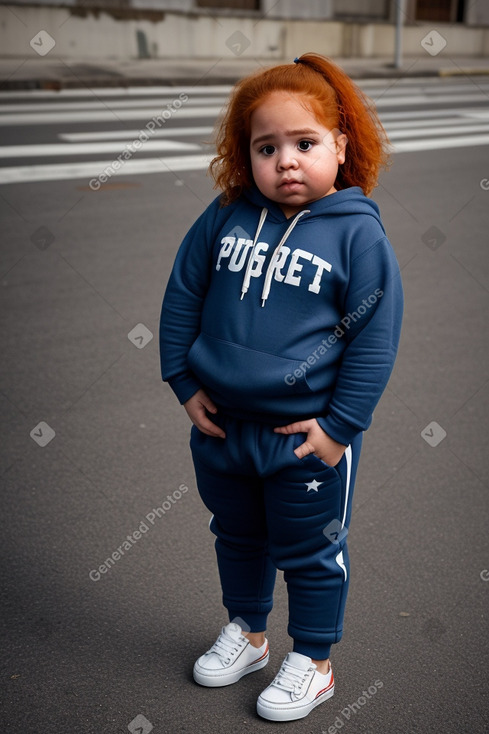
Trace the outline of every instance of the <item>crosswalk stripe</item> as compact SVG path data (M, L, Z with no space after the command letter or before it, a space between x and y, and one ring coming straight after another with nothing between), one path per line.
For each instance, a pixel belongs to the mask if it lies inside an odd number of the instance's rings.
M393 153L412 152L426 150L431 150L448 148L469 147L489 144L489 133L484 135L446 137L425 139L408 140L397 143L393 146Z
M4 167L0 169L0 184L6 184L41 181L70 180L82 178L87 180L96 179L107 169L111 168L113 161L98 161L98 162L51 164L32 166ZM112 176L145 174L152 173L174 173L180 171L207 169L212 156L203 154L164 158L144 158L128 160L123 164L119 170L113 172Z
M0 158L27 157L39 157L73 155L83 155L113 153L122 154L124 148L121 144L116 142L112 143L108 142L100 143L93 142L89 143L62 143L30 145L13 145L0 147ZM141 143L141 150L147 152L194 151L202 149L200 145L192 143L185 143L174 141L157 141L150 140ZM131 146L134 141L127 140L127 145Z
M32 99L53 99L53 93L57 99L65 99L84 97L91 99L95 97L100 99L110 97L153 96L160 97L164 96L173 97L183 94L189 95L198 93L203 94L216 94L227 96L231 89L231 85L199 85L197 81L194 85L176 86L167 85L132 87L102 87L90 90L84 88L60 89L54 93L50 90L14 90L1 92L1 99L16 99L28 97Z
M192 97L186 102L179 100L178 96L172 95L166 99L162 98L146 99L137 99L111 100L110 103L104 104L101 100L95 101L54 103L41 103L31 104L27 103L19 104L12 104L0 109L0 114L20 113L33 111L37 113L46 112L64 112L72 110L108 110L129 109L146 108L153 104L160 104L160 112L172 104L172 102L179 102L179 106L173 105L175 110L174 114L178 114L185 107L194 107L219 104L222 105L226 103L226 97Z
M456 133L465 133L469 132L473 133L478 132L485 132L489 133L489 128L487 124L478 124L473 126L461 125L453 125L444 127L440 126L429 130L430 135L437 134L444 135ZM399 130L387 130L390 139L401 139L415 137L419 137L420 133L418 129L403 129Z
M115 111L105 110L84 112L80 111L75 112L37 113L33 112L27 113L11 114L7 113L0 115L0 125L26 125L75 122L99 122L114 121L114 119L125 120L145 119L149 121L153 118L161 118L166 111L160 107L143 108L135 110L119 110ZM171 119L187 119L194 118L215 117L221 113L223 106L204 106L195 108L183 107L177 110L171 115Z
M58 133L59 139L68 142L85 142L101 140L132 140L137 139L141 132L145 132L144 129L121 130L101 131L81 133ZM151 138L168 137L195 136L199 136L210 135L213 131L213 126L194 126L184 127L174 127L158 128L151 134Z
M428 93L409 96L395 96L383 95L376 99L373 95L369 95L377 108L384 107L393 106L397 107L405 105L429 105L459 102L481 102L484 95L481 93L476 94L470 93L448 95L444 94L437 95L435 94Z
M410 120L408 128L406 128L406 120L392 121L386 121L384 126L390 130L399 129L405 129L434 127L440 126L441 127L447 126L453 124L458 124L463 123L468 126L475 124L479 124L479 120L475 119L466 118L459 116L455 116L451 117L448 117L442 120L437 118L414 120Z
M489 109L471 108L466 109L462 108L451 107L449 108L442 108L434 110L421 110L390 112L382 112L381 119L384 123L388 121L397 120L406 120L437 118L443 119L450 115L469 117L477 117L485 119L489 119Z

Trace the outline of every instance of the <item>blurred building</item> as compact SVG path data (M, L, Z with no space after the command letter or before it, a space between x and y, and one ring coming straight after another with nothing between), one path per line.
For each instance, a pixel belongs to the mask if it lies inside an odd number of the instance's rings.
M396 1L388 0L310 0L306 3L295 0L51 0L0 0L0 5L41 5L109 8L122 11L134 8L162 11L192 12L207 11L234 14L255 14L272 18L294 18L366 22L393 22L396 10ZM469 25L489 25L489 2L468 0L404 0L405 23L420 21L424 22L457 23Z
M56 53L66 57L107 58L220 58L238 56L268 59L288 59L311 49L334 57L353 58L393 57L395 47L395 22L398 0L311 0L305 3L294 0L0 0L0 49L4 56L22 56L35 33L44 30L56 41ZM437 43L427 51L454 56L489 56L489 0L404 0L402 43L405 56L427 52L423 38L433 30L437 31Z

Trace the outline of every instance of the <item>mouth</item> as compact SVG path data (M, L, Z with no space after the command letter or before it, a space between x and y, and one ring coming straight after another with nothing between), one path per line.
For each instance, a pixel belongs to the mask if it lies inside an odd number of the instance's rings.
M294 190L299 187L302 186L302 182L299 181L294 179L286 179L279 184L279 188L289 190Z

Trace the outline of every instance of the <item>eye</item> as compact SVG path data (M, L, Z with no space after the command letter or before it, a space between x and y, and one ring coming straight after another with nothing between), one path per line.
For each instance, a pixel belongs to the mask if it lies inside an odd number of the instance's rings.
M314 145L312 141L305 140L301 140L300 142L299 140L298 147L300 151L306 152L311 149Z
M266 156L272 156L275 151L275 147L269 144L264 146L260 149L260 153L262 153Z

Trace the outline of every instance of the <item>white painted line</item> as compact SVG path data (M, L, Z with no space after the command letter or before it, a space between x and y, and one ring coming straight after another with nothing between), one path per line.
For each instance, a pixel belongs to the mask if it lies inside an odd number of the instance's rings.
M470 102L487 102L487 95L481 93L477 94L471 93L447 95L442 94L438 95L428 93L408 96L392 96L384 95L375 100L369 95L377 108L382 107L394 107L408 105L431 105L445 103L453 104L455 102L465 103Z
M422 119L437 118L444 119L448 116L452 115L469 116L477 117L488 113L482 108L472 108L466 109L462 107L460 108L454 108L442 108L435 110L418 110L410 111L388 112L384 112L380 114L381 121L394 120Z
M391 87L395 89L406 88L409 90L414 89L430 87L435 89L438 88L443 91L449 88L459 89L464 87L473 86L472 81L468 81L462 78L441 79L438 77L424 77L415 76L411 77L386 78L385 80L380 78L372 79L360 79L354 80L357 86L369 88L374 87L382 88ZM478 85L484 88L488 87L487 82L481 79Z
M101 101L69 102L61 103L55 102L49 103L13 104L0 107L0 114L31 112L37 113L44 112L58 112L74 110L95 110L100 111L109 110L146 108L153 105L159 107L160 113L171 105L172 101L179 101L179 106L172 105L175 111L171 114L177 114L181 109L194 106L215 105L225 105L226 97L189 97L188 101L184 102L177 96L173 95L170 100L160 98L140 99L111 100L106 104Z
M459 83L441 84L430 86L423 84L412 85L408 87L404 87L400 86L398 81L392 80L392 82L387 81L384 86L377 85L377 88L369 89L367 96L373 97L375 93L382 94L386 96L390 94L406 96L416 94L426 94L431 95L453 93L474 93L475 89L473 84L468 84L464 82ZM485 84L477 84L477 87L482 93L489 94L489 86L486 82Z
M101 140L127 140L128 142L138 138L141 132L145 132L151 139L165 137L199 136L206 135L210 135L213 131L213 126L201 126L177 127L173 126L169 127L155 128L154 132L151 133L143 128L140 129L101 131L81 133L59 133L57 138L69 142L85 142Z
M485 145L489 145L489 134L483 135L463 136L449 137L445 137L433 139L420 139L409 141L399 142L393 146L393 153L412 152L426 150L432 150L448 148L469 147Z
M55 99L84 97L90 98L146 96L167 97L176 98L180 93L193 94L219 94L227 96L231 89L231 85L201 85L197 83L193 85L181 86L174 86L166 85L156 86L95 88L90 90L86 88L62 89L57 91L49 90L15 90L0 92L0 99L17 99L22 98Z
M489 134L489 128L488 123L471 126L469 129L467 125L455 125L444 127L438 127L429 131L430 135L436 134L445 135L445 134L485 132ZM400 130L393 130L387 133L391 140L406 138L419 137L421 133L415 129L404 128Z
M466 122L467 125L474 124L478 124L478 120L472 120L458 116L454 116L452 117L448 117L444 119L416 120L411 120L409 123L409 128L422 128L436 126L441 126ZM406 122L404 119L399 121L387 121L384 126L390 130L402 128L406 126Z
M480 109L470 112L464 111L460 112L463 117L468 116L479 119L489 119L489 109L483 110L485 109Z
M93 178L97 178L106 169L110 168L112 161L101 161L73 164L50 164L46 165L0 168L0 184L6 184L62 180L86 179L88 183ZM212 156L200 155L193 156L186 156L162 158L142 158L125 162L118 171L115 171L109 180L117 176L126 176L153 173L171 173L181 171L207 169Z
M161 107L151 108L142 108L138 110L119 110L115 111L105 110L86 112L80 111L76 112L36 113L0 114L0 125L32 125L73 122L77 123L86 122L101 122L119 120L138 120L143 119L149 122L152 118L161 116L164 111ZM222 112L222 106L204 106L195 108L183 107L173 113L171 118L182 119L215 117Z
M111 153L121 154L127 148L121 143L102 142L104 143L62 143L27 145L13 145L0 147L0 158L29 157L34 158L52 156L87 155ZM133 154L143 150L147 152L194 151L202 149L200 145L192 143L184 143L176 141L156 141L150 140L141 144L139 151L135 149ZM129 146L132 141L127 141Z

